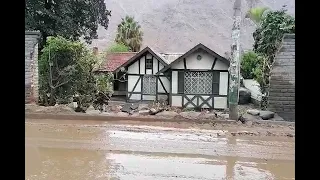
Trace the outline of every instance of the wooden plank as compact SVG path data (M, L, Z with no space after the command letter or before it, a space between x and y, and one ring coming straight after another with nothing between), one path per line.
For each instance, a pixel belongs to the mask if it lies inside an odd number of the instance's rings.
M182 71L178 71L178 83L177 81L178 89L178 93L180 94L184 94L184 73L186 72Z

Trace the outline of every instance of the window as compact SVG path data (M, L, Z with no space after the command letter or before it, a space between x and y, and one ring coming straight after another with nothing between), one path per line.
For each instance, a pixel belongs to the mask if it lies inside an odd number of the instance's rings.
M146 69L152 69L153 67L153 63L152 59L146 59L146 64L145 62Z
M192 72L185 72L184 79L184 93L187 94L212 94L212 72L194 72L190 71Z
M154 95L156 94L156 77L154 76L145 75L144 77L143 75L143 94L147 94Z

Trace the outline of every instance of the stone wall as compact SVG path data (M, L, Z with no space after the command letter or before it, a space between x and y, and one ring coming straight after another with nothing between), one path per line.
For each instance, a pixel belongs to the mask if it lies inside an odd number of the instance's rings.
M295 121L295 34L285 34L283 38L282 45L278 53L277 53L273 67L271 71L270 91L269 98L269 109L277 113L287 121Z
M39 97L38 92L38 41L40 37L40 32L34 31L25 31L25 103L37 102Z

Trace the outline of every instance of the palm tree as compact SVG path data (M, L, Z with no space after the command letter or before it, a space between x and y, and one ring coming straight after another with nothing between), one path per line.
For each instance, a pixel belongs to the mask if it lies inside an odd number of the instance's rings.
M135 52L139 51L142 44L143 36L143 32L141 31L141 27L138 22L134 20L134 17L127 16L124 18L122 18L122 21L118 26L117 30L117 34L115 40L117 43L121 43L129 47L131 51Z
M249 18L258 25L263 19L268 9L269 11L269 8L265 7L257 7L255 8L251 8L247 13L245 17L248 18Z

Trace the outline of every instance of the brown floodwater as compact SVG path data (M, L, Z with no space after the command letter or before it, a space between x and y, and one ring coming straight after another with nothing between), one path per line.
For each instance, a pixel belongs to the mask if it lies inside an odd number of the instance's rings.
M26 179L35 180L49 179L56 180L88 180L99 179L126 180L165 180L169 179L186 180L209 180L233 179L238 180L295 179L294 152L294 138L266 137L233 137L225 136L226 130L214 130L186 129L140 125L110 124L101 122L52 120L38 121L26 120L25 127L26 132L25 136L25 175Z

